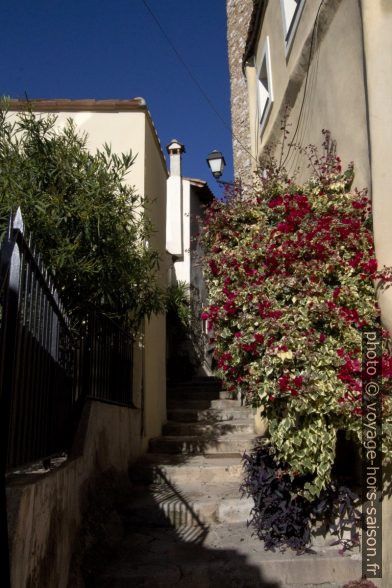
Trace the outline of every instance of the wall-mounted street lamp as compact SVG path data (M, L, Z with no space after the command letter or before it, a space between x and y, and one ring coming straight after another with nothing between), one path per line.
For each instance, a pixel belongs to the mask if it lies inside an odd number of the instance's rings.
M222 176L224 168L226 164L224 157L221 152L217 150L213 150L207 157L206 161L210 169L212 174L218 183L224 185L230 186L234 186L234 184L230 182L223 181L219 179Z
M225 160L221 152L214 149L207 157L207 162L214 177L218 179L222 176L224 168L226 164Z

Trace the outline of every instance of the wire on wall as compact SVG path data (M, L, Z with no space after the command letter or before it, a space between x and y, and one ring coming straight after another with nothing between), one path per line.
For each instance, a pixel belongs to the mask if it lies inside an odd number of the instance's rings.
M306 74L304 90L299 114L296 127L292 138L289 145L287 153L281 165L284 166L287 160L294 145L294 141L296 137L299 130L300 125L302 121L302 117L304 109L305 101L307 94L308 85L310 68L312 60L314 42L317 34L318 22L319 15L323 4L324 4L324 0L321 0L320 4L317 11L313 27L312 35Z

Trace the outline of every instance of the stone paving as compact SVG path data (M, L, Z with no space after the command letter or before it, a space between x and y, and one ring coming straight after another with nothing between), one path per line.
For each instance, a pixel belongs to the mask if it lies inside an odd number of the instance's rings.
M328 547L325 541L318 541L317 553L298 556L290 551L276 553L264 551L262 543L254 536L246 524L252 504L251 500L241 497L239 490L242 472L241 458L243 451L251 447L254 435L252 410L241 406L240 401L230 399L216 380L202 378L170 389L168 395L168 420L161 437L151 441L150 452L130 471L131 495L123 516L125 536L112 558L104 567L92 585L98 588L120 587L169 588L255 588L293 588L323 586L327 588L341 588L346 581L360 578L361 562L359 553L339 556L337 547Z

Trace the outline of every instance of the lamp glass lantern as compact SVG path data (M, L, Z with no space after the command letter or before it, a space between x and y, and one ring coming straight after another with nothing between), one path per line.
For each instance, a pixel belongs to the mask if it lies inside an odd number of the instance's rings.
M207 157L207 163L214 177L217 179L221 177L223 173L224 168L226 164L225 160L221 152L214 149Z

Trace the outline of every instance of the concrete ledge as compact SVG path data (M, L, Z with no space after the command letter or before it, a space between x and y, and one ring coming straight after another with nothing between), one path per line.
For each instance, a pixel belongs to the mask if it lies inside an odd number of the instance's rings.
M58 588L67 588L70 562L84 514L100 474L111 471L115 475L126 475L130 464L142 454L141 417L140 410L106 404L89 400L85 405L73 449L69 458L58 468L48 472L28 475L18 474L10 477L7 488L11 558L11 588L54 586Z

